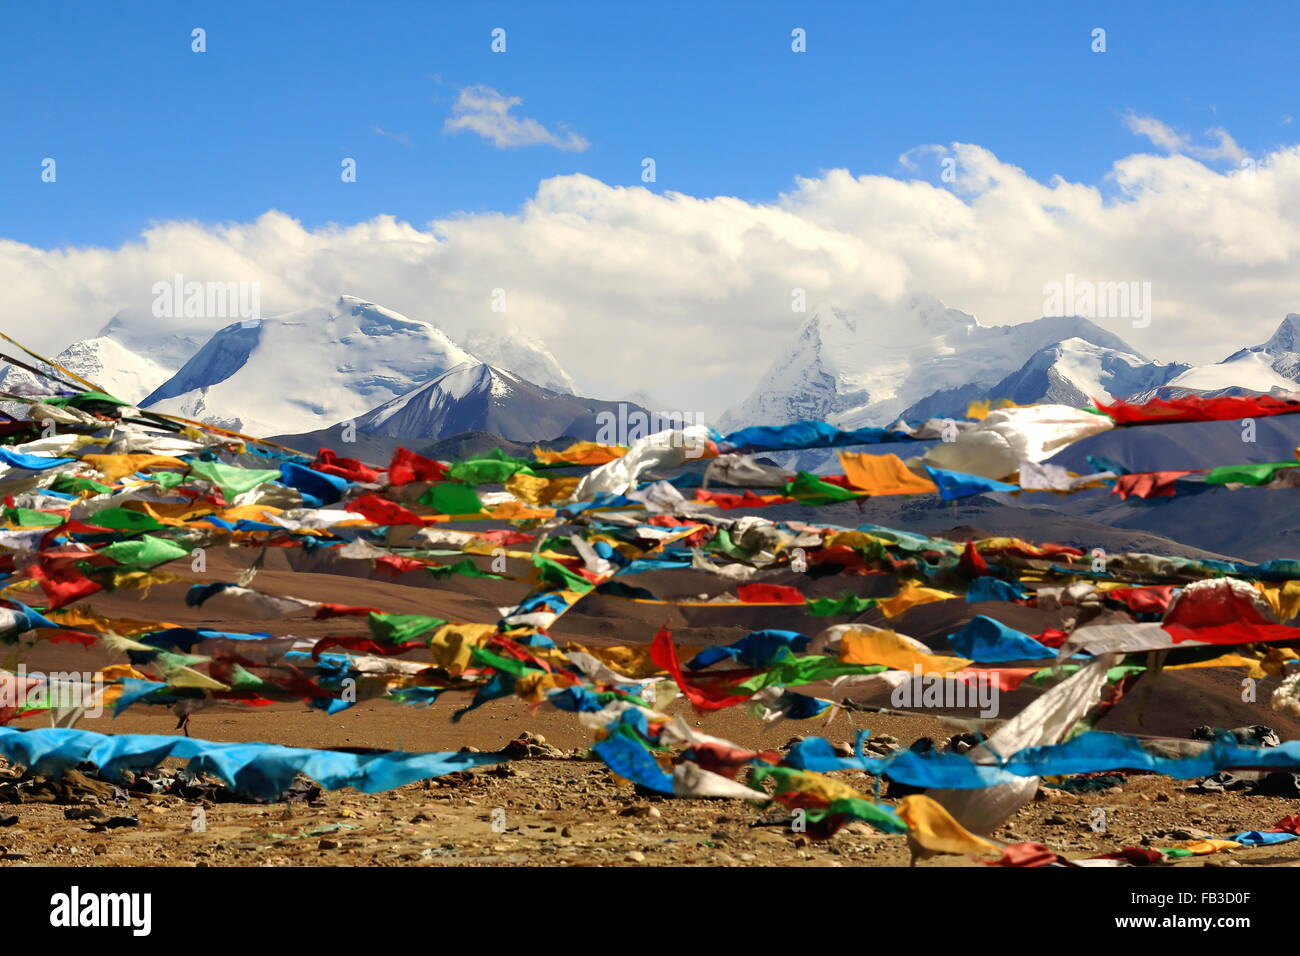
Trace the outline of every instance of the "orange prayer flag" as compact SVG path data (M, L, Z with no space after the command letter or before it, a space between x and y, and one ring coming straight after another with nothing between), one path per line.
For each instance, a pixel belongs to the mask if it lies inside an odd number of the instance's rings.
M927 478L920 477L912 473L898 456L893 454L877 455L862 453L842 452L840 459L846 478L851 485L874 496L900 494L916 494L937 493L937 486Z

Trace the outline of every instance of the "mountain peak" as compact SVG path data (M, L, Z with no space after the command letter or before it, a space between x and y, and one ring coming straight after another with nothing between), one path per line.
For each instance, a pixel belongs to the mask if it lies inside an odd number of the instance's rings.
M472 328L465 341L465 349L483 363L512 371L527 380L550 390L571 395L578 394L575 384L541 338L513 326L505 325L497 327L479 325Z
M601 411L617 412L618 404L587 399L543 388L504 369L471 360L455 366L357 418L356 422L359 433L390 438L439 438L470 431L482 431L519 441L542 440L567 436L590 439L597 436L597 418Z
M810 418L822 418L847 428L892 422L905 410L935 393L989 388L1016 371L1040 350L1061 343L1070 343L1065 352L1081 356L1097 349L1130 357L1139 364L1148 361L1117 336L1082 317L1044 317L1016 326L984 326L973 315L949 308L932 296L916 294L894 306L881 305L854 311L833 307L818 311L802 324L792 348L774 362L749 398L724 414L719 427L780 424ZM1087 364L1096 367L1102 359L1092 357ZM1046 367L1055 361L1044 356L1040 363Z
M1295 353L1300 352L1300 315L1290 312L1281 322L1271 337L1261 346L1262 350L1273 353Z
M246 431L265 434L302 432L353 418L456 366L478 363L437 328L354 296L341 296L328 306L311 307L275 317L233 323L217 331L172 377L142 402L155 410L196 418L208 413L241 420Z

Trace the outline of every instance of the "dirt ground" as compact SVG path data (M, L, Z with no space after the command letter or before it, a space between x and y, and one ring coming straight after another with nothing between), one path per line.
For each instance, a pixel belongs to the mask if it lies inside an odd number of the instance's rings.
M640 795L586 755L592 741L572 714L528 707L511 699L492 702L452 725L446 701L426 711L383 702L364 703L332 717L291 702L264 708L216 707L193 716L191 735L219 741L261 741L303 747L369 747L411 751L498 750L525 732L539 734L566 757L521 759L379 794L305 792L274 805L234 802L210 787L182 796L117 789L95 779L18 785L18 769L0 768L0 865L175 866L412 865L451 866L539 865L901 866L911 861L905 838L853 823L826 842L791 831L788 811L729 800L686 800ZM1068 857L1082 858L1130 846L1168 847L1185 840L1265 828L1300 810L1300 800L1190 791L1191 782L1135 774L1111 789L1078 795L1045 789L993 836L1006 842L1037 841ZM463 579L434 583L409 574L394 582L318 568L292 568L274 553L254 585L271 593L437 614L460 620L491 620L494 607L511 604L525 590L520 583ZM1267 709L1267 685L1256 703L1241 702L1239 673L1218 669L1166 674L1117 705L1100 730L1186 736L1198 723L1229 727L1260 723L1273 726L1284 740L1300 737L1300 727ZM728 642L757 627L818 628L841 619L810 620L798 610L766 608L726 615L592 598L561 619L555 639L607 644L644 642L665 623L682 646ZM737 707L701 719L679 703L669 708L703 730L753 749L775 748L802 734L849 742L859 728L896 737L904 747L920 736L946 738L961 728L931 716L837 711L828 726L823 719L764 724ZM310 636L340 632L339 621L230 619L183 605L184 582L140 594L97 595L91 604L105 614L230 629ZM946 602L919 608L890 625L932 643L977 612L1011 615L1007 622L1034 633L1047 622L1023 607ZM1177 862L1176 866L1290 866L1300 862L1300 840L1278 846L1236 850ZM142 707L80 723L80 728L107 733L177 733L175 717L163 709ZM41 645L28 661L29 669L97 668L107 661L76 645ZM205 576L175 571L200 580L230 580L254 553L215 554ZM869 795L877 781L859 771L834 774ZM945 856L919 862L920 866L982 865L969 857ZM1033 697L1019 693L1006 696L1007 716ZM191 813L202 806L206 830L192 830ZM1105 832L1093 831L1094 808L1105 809ZM675 593L671 583L645 581L659 593ZM32 714L17 726L40 727L46 718ZM837 697L827 686L811 685L804 692ZM868 578L853 589L865 594L877 581ZM824 588L828 594L844 588L838 580Z
M11 803L17 770L0 771L0 859L4 865L163 866L428 865L438 866L557 865L594 866L906 866L911 860L905 839L854 822L824 843L791 831L788 812L738 801L688 800L642 795L610 774L601 762L581 757L586 741L561 714L529 713L512 701L491 712L472 712L456 730L458 739L490 751L528 731L570 754L562 758L523 758L373 795L349 791L299 794L273 804L230 802L217 789L190 798L110 788L100 781L27 791L22 799L60 801ZM1298 800L1193 791L1190 784L1151 775L1133 775L1109 790L1078 795L1046 788L994 835L1005 842L1037 841L1068 857L1083 858L1131 845L1167 847L1183 840L1265 828L1300 809ZM321 721L329 721L329 740L338 744L443 749L445 719L378 703L332 719L316 713L241 714L207 713L196 719L206 737L231 741L273 735L277 742L321 746ZM1236 850L1177 862L1178 866L1300 866L1300 840L1278 846ZM917 718L856 714L852 718L905 741L917 730ZM121 717L117 731L168 732L175 723L169 716ZM792 722L754 735L735 734L751 746L779 746L790 738ZM847 771L831 775L869 794L877 782L863 772ZM971 857L943 856L919 862L920 866L982 865ZM194 833L190 816L202 806L207 830ZM1105 832L1093 830L1094 808L1105 809ZM114 819L139 822L105 828ZM708 719L708 732L724 732Z

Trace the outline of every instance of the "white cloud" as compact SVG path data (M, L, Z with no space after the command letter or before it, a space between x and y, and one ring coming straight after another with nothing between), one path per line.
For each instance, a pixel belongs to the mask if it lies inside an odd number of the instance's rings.
M522 98L506 96L491 87L476 85L461 89L443 128L449 131L469 130L489 141L498 148L534 145L549 145L562 150L580 152L586 150L589 144L584 138L572 132L558 133L549 130L537 120L512 114L514 107L522 105Z
M1206 136L1216 140L1212 145L1196 145L1186 136L1154 117L1140 115L1130 112L1124 118L1131 132L1145 137L1158 147L1167 152L1183 154L1210 162L1225 160L1239 165L1248 155L1225 129L1217 126L1206 131Z
M390 139L410 149L414 149L414 145L408 134L390 131L378 126L374 126L371 131L376 135Z
M1042 183L976 145L914 151L915 177L858 176L836 169L799 181L775 202L760 205L730 197L695 197L606 184L580 174L547 179L517 212L464 215L420 227L383 216L349 226L309 229L277 211L240 225L163 222L122 247L40 249L0 240L0 328L36 348L55 350L96 332L112 314L127 307L148 314L152 284L182 272L188 280L259 281L264 315L327 302L341 292L359 295L462 336L469 325L491 319L492 289L505 288L508 320L543 337L587 394L617 396L641 388L684 410L713 412L745 395L770 361L786 348L804 316L791 312L791 289L804 288L810 304L859 305L925 291L992 324L1017 324L1042 314L1045 284L1072 274L1083 280L1152 282L1153 320L1142 330L1123 320L1099 321L1135 347L1160 360L1218 361L1240 346L1264 341L1287 311L1300 312L1300 146L1277 150L1251 170L1217 170L1188 155L1133 155L1113 164L1109 190L1058 178ZM951 189L937 176L941 158L953 158L958 179Z

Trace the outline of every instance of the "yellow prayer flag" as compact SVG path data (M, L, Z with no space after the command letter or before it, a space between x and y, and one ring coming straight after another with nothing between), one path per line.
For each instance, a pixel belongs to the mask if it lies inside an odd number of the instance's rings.
M909 840L930 853L955 854L977 854L1000 853L999 847L989 841L970 833L940 804L924 794L913 794L902 799L897 808L897 814L908 826Z
M571 496L581 479L577 477L556 477L548 478L519 472L511 476L504 485L506 491L531 505L545 505L558 500L566 499Z
M904 581L895 596L879 602L878 607L886 616L891 618L899 615L912 607L927 603L956 599L958 595L919 585L911 581Z
M175 457L141 453L139 454L87 454L82 456L81 460L92 466L103 476L104 480L111 483L133 473L155 467L165 467L186 468L186 463Z
M963 658L934 655L918 650L893 630L852 630L844 633L841 639L840 660L845 663L868 665L883 665L891 669L911 672L919 665L922 673L949 673L970 665L972 661Z

